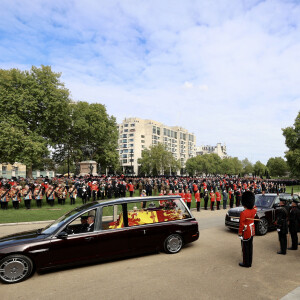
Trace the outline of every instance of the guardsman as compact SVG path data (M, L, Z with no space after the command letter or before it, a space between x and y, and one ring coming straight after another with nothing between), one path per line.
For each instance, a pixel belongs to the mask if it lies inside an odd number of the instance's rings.
M230 208L233 208L234 200L234 192L230 187L229 192L229 196L230 204Z
M189 189L186 189L185 198L187 205L190 210L191 207L192 195Z
M133 186L132 181L131 181L127 184L127 188L130 194L130 197L133 197L134 189L134 184Z
M278 210L277 218L276 219L275 224L277 228L278 236L280 244L280 251L277 252L277 254L281 254L284 255L286 254L287 246L288 223L289 210L289 206L287 204L287 199L283 198L280 198L280 207Z
M292 202L292 206L290 210L289 217L289 231L291 236L292 246L289 248L287 249L292 250L297 250L298 248L298 237L297 232L299 231L300 227L300 209L298 206L299 201L297 198L293 198Z
M71 186L68 191L70 200L70 204L72 205L76 203L75 202L77 195L77 191L75 185L71 185Z
M217 209L218 210L220 210L221 194L218 190L217 190L215 194L216 195Z
M200 210L200 205L201 203L199 190L197 192L196 190L195 196L196 206L198 213Z
M241 198L242 200L242 195L241 188L239 188L236 192L236 207L239 207L240 206Z
M208 202L209 198L207 189L205 189L204 192L204 209L207 210Z
M211 204L210 207L213 212L214 208L215 198L215 193L213 191L212 189L209 195L210 195L210 200Z
M240 216L240 220L239 231L238 233L241 239L242 250L243 256L243 262L238 264L242 267L250 268L252 264L253 252L253 237L255 234L255 229L254 220L257 210L254 206L255 200L255 196L251 191L246 191L242 197L242 205L244 206L245 210L241 212Z

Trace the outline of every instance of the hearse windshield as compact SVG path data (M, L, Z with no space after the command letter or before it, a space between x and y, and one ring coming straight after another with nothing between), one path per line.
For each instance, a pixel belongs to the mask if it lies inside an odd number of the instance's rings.
M74 216L85 209L94 205L96 204L94 203L90 203L76 208L70 211L52 223L51 223L44 228L43 229L41 232L41 234L51 234L55 232L57 228L58 228L62 225L68 223L68 221L72 219L73 217Z

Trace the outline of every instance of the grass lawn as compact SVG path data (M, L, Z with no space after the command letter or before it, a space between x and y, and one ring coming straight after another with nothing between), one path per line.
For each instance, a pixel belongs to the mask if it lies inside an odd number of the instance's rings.
M47 205L45 200L43 200L43 204L42 208L37 208L35 201L33 199L32 202L31 209L27 210L24 205L24 200L20 204L20 209L18 210L13 209L11 201L8 205L9 209L7 210L0 210L0 223L5 223L26 222L35 221L54 220L58 218L62 215L76 207L82 204L81 198L76 198L76 205L70 205L70 201L68 198L65 205L58 205L56 199L55 206L51 207ZM296 193L300 192L300 185L296 185L298 186L293 186L293 192ZM195 208L196 204L194 200L194 196L193 196L191 208ZM291 193L292 187L287 187L287 193ZM138 190L136 190L133 196L139 196ZM204 203L203 199L201 199L201 207L203 207ZM126 196L130 196L128 192ZM222 202L221 205L222 208ZM216 203L215 206L216 209Z

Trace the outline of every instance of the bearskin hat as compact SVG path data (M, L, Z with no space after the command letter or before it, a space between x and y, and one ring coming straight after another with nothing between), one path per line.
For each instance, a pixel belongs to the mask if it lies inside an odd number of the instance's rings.
M252 209L254 206L255 200L255 196L253 192L247 191L243 193L242 198L242 205L247 208L250 209Z

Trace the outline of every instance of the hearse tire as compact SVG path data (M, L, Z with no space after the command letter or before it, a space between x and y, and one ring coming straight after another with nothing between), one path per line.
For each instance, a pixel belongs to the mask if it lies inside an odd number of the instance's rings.
M182 248L183 244L183 240L181 236L182 235L176 234L171 234L165 239L164 244L164 251L169 254L174 254L179 252Z
M20 282L26 280L31 274L33 270L33 263L31 259L26 256L18 254L13 254L3 258L0 262L0 281L7 284L11 284Z
M256 234L261 236L266 234L268 230L268 222L265 218L261 218L259 222L257 223L256 228Z

